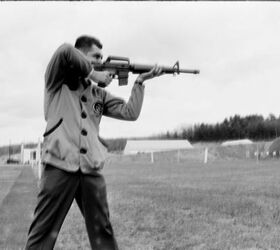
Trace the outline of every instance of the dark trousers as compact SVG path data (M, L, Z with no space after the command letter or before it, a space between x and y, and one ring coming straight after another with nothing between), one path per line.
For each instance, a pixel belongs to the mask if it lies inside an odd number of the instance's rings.
M28 233L28 239L26 245L26 249L46 250L53 249L60 229L67 213L75 197L75 199L85 220L87 231L92 250L118 250L117 245L109 218L109 212L108 207L105 181L103 176L97 172L93 175L85 175L80 172L70 173L56 168L47 164L44 168L40 184L37 205L35 209L34 218Z

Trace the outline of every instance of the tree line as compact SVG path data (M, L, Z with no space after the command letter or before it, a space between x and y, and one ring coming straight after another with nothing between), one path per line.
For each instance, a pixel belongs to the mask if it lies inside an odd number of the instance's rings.
M253 140L271 140L279 136L280 136L280 117L271 114L265 118L261 115L251 115L245 116L235 115L225 119L223 122L214 124L205 124L207 123L196 124L190 127L185 127L179 130L169 131L156 135L145 137L129 138L109 139L103 138L106 142L107 147L109 152L121 152L125 147L127 139L155 139L166 140L182 139L186 139L192 142L205 142L231 140L247 138ZM11 154L15 154L20 152L20 144L16 145L4 146L0 147L0 156ZM24 147L36 147L36 143L30 143Z
M241 139L247 138L253 140L270 140L280 136L280 116L277 117L271 113L269 116L265 118L261 115L249 115L243 117L239 115L235 115L225 119L223 122L214 124L205 124L207 123L195 124L194 126L182 128L179 132L178 130L172 131L168 131L159 135L151 137L154 139L187 139L192 142L204 141L208 142L213 141L219 141Z

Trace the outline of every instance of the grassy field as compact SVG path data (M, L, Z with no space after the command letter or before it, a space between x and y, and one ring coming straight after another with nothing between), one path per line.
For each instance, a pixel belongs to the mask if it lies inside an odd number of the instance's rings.
M0 206L5 196L7 195L11 188L14 183L14 182L20 173L21 172L21 168L19 167L1 166L0 167Z
M111 163L103 170L106 178L111 219L119 245L121 250L154 250L221 249L280 249L280 162L275 160L257 162L252 160L220 160L205 165L198 162L141 164L125 162L121 163ZM85 228L82 217L76 205L73 204L60 233L55 249L90 249ZM23 247L18 240L6 242L0 241L0 249L19 249ZM10 231L8 239L25 234L24 230L27 226L22 226L20 231ZM27 219L21 223L29 225L31 217L27 215ZM30 212L30 205L27 209L23 204L21 209ZM16 197L11 191L8 195ZM10 223L5 222L5 226L9 227ZM31 188L36 189L34 182ZM1 208L3 212L4 199ZM27 204L33 204L30 200Z
M207 165L195 162L179 164L110 164L104 171L107 181L111 218L120 247L122 250L175 249L280 249L280 161L266 161L257 163L253 161L219 161ZM86 232L79 212L75 204L71 210L64 224L57 243L57 249L89 249Z
M0 167L0 174L2 177L0 181L0 189L6 189L7 184L10 187L7 193L2 192L0 198L2 201L0 207L0 250L10 250L23 249L26 239L27 233L33 214L33 210L35 203L35 197L37 190L37 181L30 166L19 166L17 167L9 166Z

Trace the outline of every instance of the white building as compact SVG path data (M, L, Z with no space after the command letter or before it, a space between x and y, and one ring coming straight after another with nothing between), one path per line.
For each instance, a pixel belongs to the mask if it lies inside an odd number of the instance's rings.
M37 147L31 148L25 148L23 143L21 146L21 149L20 160L22 164L31 164L32 166L37 165L39 165L41 162L41 144L39 139Z
M127 140L127 142L124 150L124 154L129 154L146 153L177 150L182 149L188 149L193 148L189 141L187 140Z
M244 145L253 144L253 142L251 140L247 139L239 139L241 140L236 140L226 141L221 144L221 146L231 146L240 145Z

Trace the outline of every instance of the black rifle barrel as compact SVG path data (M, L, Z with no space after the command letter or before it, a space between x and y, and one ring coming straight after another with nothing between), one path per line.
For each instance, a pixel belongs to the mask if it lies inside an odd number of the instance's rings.
M179 69L175 67L166 67L162 66L162 71L163 73L172 74L187 73L194 74L198 74L199 72L199 70L193 70L183 69ZM139 74L150 71L154 66L155 65L147 65L135 64L131 64L130 67L130 71L135 74Z
M179 69L179 72L182 73L189 73L194 74L198 74L201 72L198 70L193 70L183 69Z

